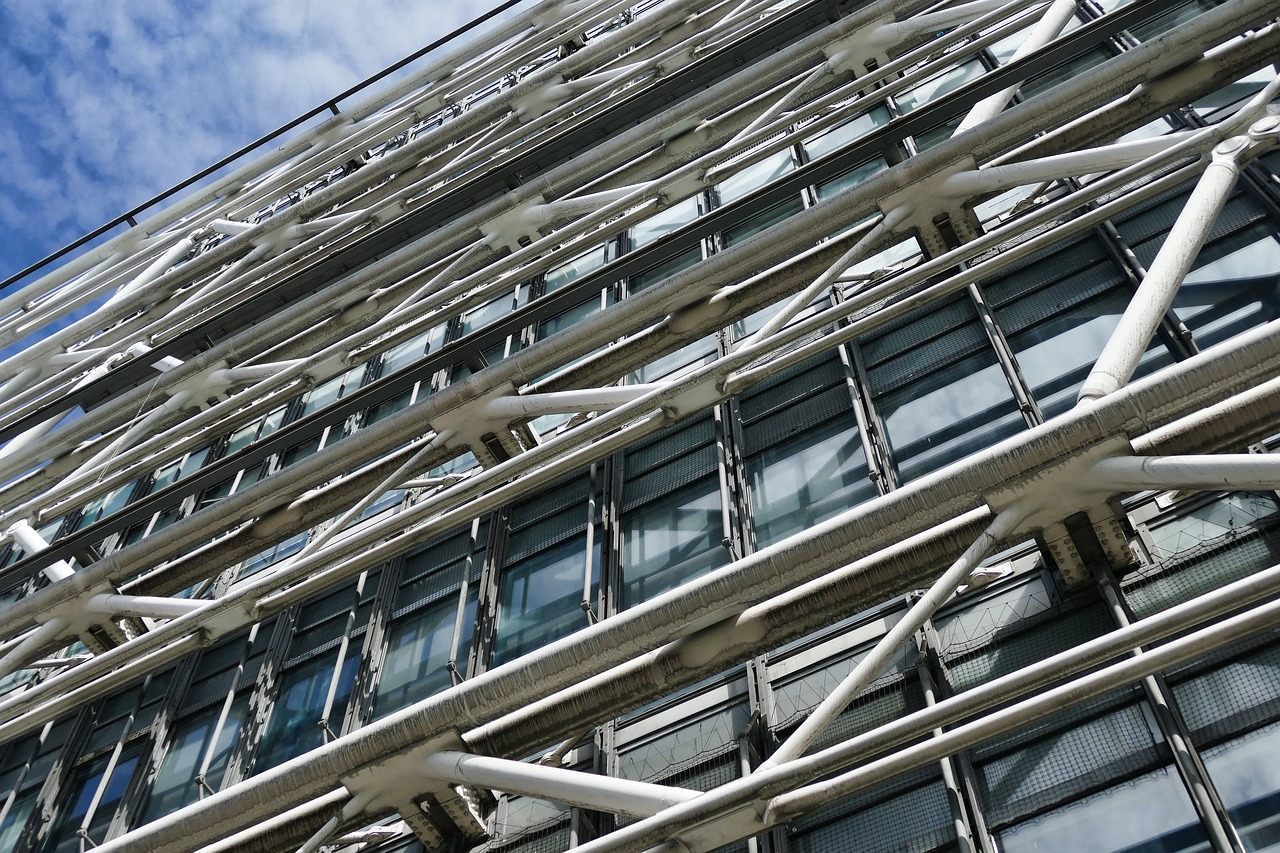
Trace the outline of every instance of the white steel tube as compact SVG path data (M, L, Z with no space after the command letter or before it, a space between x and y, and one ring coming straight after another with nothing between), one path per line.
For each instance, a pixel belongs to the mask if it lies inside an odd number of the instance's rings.
M1139 656L1127 658L1098 671L1090 673L948 731L938 737L907 747L832 779L773 798L764 817L766 825L782 822L915 768L971 747L1016 729L1045 715L1069 708L1172 666L1188 661L1233 641L1272 627L1280 616L1280 601L1273 601L1148 650Z
M484 408L485 414L496 419L512 420L549 414L601 411L630 402L661 387L655 384L634 385L528 394L494 398L486 403Z
M11 526L8 532L18 546L26 553L33 554L47 549L49 545L40 534L25 519L21 519ZM50 582L56 582L74 575L74 571L64 559L59 561L45 568L43 572Z
M1060 34L1066 25L1074 16L1077 6L1076 0L1053 0L1053 2L1031 29L1009 61L1015 61L1046 45ZM1021 85L1020 81L982 100L969 111L957 127L953 135L964 132L989 120L1003 110Z
M639 817L651 816L669 807L696 798L701 792L677 787L648 783L505 759L480 756L454 751L442 751L429 755L423 762L424 773L429 777L454 784L489 788L611 813Z
M176 618L202 608L206 603L198 600L151 596L141 596L114 594L102 594L91 597L85 604L86 612L105 616L124 617L142 617L162 619Z
M800 227L799 223L797 223L796 227L798 228ZM1206 13L1209 14L1213 14L1211 13ZM656 290L655 292L657 292ZM416 412L415 413L416 415ZM282 579L283 581L283 578Z
M909 609L840 683L823 700L800 725L756 771L765 770L792 760L803 754L848 705L885 667L898 652L971 575L973 571L996 544L1004 540L1014 532L1025 516L1024 508L1015 504L1000 512L984 532L937 580Z
M1236 182L1241 168L1240 157L1250 145L1247 138L1235 137L1218 145L1209 164L1167 235L1150 269L1137 290L1078 393L1078 402L1094 401L1126 384L1134 373L1153 336L1171 305L1183 279L1197 256Z
M0 658L0 678L4 678L23 667L23 665L40 653L48 645L54 642L69 626L68 620L60 616L53 616L22 638L20 642Z
M760 771L712 790L702 798L611 833L609 840L611 853L635 853L687 829L694 828L809 781L981 713L994 706L1028 694L1131 651L1135 647L1153 643L1274 594L1280 590L1280 566L1275 566L1096 638L897 719L838 744L767 771ZM588 844L583 853L596 853Z
M1103 459L1094 465L1091 475L1099 485L1118 491L1136 491L1148 489L1222 490L1237 489L1280 489L1280 455L1258 454L1222 454L1216 455L1153 457L1119 457Z

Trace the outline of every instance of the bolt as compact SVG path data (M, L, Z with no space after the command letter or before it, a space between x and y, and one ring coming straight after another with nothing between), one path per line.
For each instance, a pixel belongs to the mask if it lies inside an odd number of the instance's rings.
M1280 115L1275 115L1271 116L1267 116L1255 122L1249 129L1249 135L1255 138L1263 136L1274 135L1280 134Z

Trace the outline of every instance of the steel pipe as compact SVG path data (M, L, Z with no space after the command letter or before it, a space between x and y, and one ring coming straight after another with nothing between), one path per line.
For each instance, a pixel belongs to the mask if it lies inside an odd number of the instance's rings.
M493 789L615 814L646 817L699 796L700 792L672 786L641 782L560 768L452 751L440 751L427 756L423 763L424 772L429 777L453 784Z

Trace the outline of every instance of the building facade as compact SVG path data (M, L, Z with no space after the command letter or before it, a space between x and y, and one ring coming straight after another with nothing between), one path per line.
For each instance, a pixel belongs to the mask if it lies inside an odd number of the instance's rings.
M93 234L83 246L14 277L0 303L0 341L26 348L0 365L4 544L0 554L0 851L545 851L1247 851L1280 849L1280 499L1280 325L1280 24L1270 1L793 0L550 1L520 5L290 125L283 136Z

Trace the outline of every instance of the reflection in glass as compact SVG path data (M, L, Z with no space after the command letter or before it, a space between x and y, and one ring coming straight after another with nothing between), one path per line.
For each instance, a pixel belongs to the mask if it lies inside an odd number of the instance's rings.
M456 655L453 650L453 635L459 615L458 595L451 595L434 606L400 620L391 627L387 656L379 679L374 709L375 718L383 716L453 686L448 665L452 662L464 669L475 623L476 595L472 590L461 616L459 644Z
M325 725L335 732L339 729L352 688L359 659L357 655L348 653L337 674L338 683L329 720L322 719L339 652L334 651L298 665L285 673L254 768L256 773L325 744Z
M76 792L59 822L58 828L50 835L44 849L48 853L79 853L82 845L77 833L82 827L96 846L105 841L106 832L116 809L123 797L138 761L138 755L122 756L110 770L110 778L103 784L112 755L108 754L96 760L78 774L80 781L74 788Z
M832 420L748 460L757 544L765 546L812 526L876 494L876 489L868 478L866 458L856 426Z
M921 379L886 395L877 401L900 478L904 483L1025 429L1025 423L1016 405L1010 388L993 352L982 351L927 374Z
M717 187L717 193L721 204L728 204L769 183L778 177L794 169L795 165L790 151L785 149L752 164L742 168L730 177L722 181Z
M698 485L626 513L624 521L623 607L631 606L675 587L727 562L729 552L721 545L724 536L718 480L706 479Z
M247 709L248 693L234 701L220 729L217 724L223 707L221 703L177 724L171 743L156 778L143 818L144 823L155 820L199 799L202 794L202 786L196 781L217 728L216 744L207 769L204 773L204 783L208 791L218 791L232 751L238 740Z
M979 60L973 59L962 63L903 93L898 96L898 105L903 113L908 113L959 88L966 83L982 75L984 71L982 64Z
M36 801L38 790L32 790L18 798L0 823L0 850L17 850L19 839Z
M673 204L653 216L634 225L631 230L632 247L638 249L695 220L698 216L698 200L696 196Z
M805 140L803 146L810 160L814 160L841 148L872 131L877 127L888 123L890 116L887 108L883 106L876 106L863 115L818 135Z
M1166 853L1191 849L1206 850L1205 836L1180 780L1168 767L1161 769L1012 827L999 834L1003 853L1019 853L1023 851L1075 853L1088 850L1136 850Z
M1202 751L1202 756L1220 796L1239 832L1247 851L1280 851L1280 764L1275 759L1280 753L1280 725L1273 724L1227 743Z
M1118 323L1128 303L1128 294L1123 291L1113 291L1102 297L1051 316L1043 322L1009 338L1020 368L1045 418L1052 418L1075 406L1077 393ZM1172 362L1170 354L1157 337L1148 348L1135 372L1136 379Z
M1185 278L1175 297L1174 308L1178 316L1192 331L1197 345L1203 349L1280 316L1280 244L1274 236L1266 235L1247 245L1215 259L1201 262Z
M505 570L502 576L497 634L493 658L494 665L506 662L586 626L586 617L581 606L586 565L585 536L578 536L560 545L537 554Z

